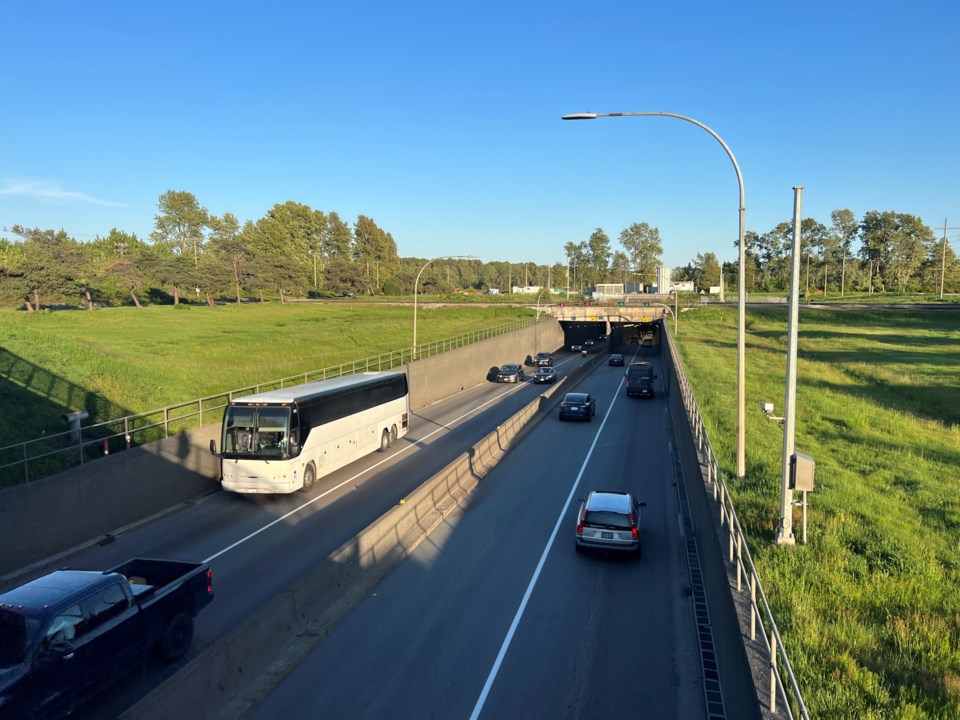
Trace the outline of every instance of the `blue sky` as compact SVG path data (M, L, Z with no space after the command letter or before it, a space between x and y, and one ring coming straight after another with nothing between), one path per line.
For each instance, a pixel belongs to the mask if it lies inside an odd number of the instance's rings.
M792 216L793 185L804 185L803 214L829 225L832 209L889 210L919 215L941 237L944 219L960 229L960 43L960 2L931 2L599 2L260 2L77 3L11 0L0 7L5 60L0 165L0 225L62 229L84 241L116 228L148 238L161 194L169 190L189 190L208 211L256 221L275 204L294 200L352 221L364 213L393 235L401 256L478 255L484 260L562 262L564 243L585 241L596 227L605 229L615 250L620 231L636 221L660 228L666 265L683 265L705 251L734 261L738 224L738 185L724 148L699 127L671 118L618 118L562 123L566 113L661 111L690 116L714 129L730 146L744 175L747 229L764 232ZM951 231L955 251L960 230Z

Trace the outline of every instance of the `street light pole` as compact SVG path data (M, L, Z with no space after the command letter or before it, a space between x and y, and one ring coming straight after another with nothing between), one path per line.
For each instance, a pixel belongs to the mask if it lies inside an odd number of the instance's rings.
M694 124L707 132L718 141L726 152L734 167L739 185L739 288L738 318L738 358L737 362L738 372L737 395L737 477L742 478L745 474L745 284L745 222L744 185L741 171L734 155L729 147L717 133L702 123L690 117L667 112L630 112L626 113L583 113L564 115L563 120L585 120L606 117L640 117L651 116L670 117Z
M536 340L537 352L541 351L540 350L539 341L539 335L540 333L539 328L540 306L540 299L543 294L547 289L546 287L543 287L537 297L536 322Z
M447 255L436 257L430 260L421 268L416 277L415 282L413 312L413 340L411 356L411 360L416 360L417 340L417 309L418 285L420 276L425 269L433 262L440 259L480 259L477 256Z

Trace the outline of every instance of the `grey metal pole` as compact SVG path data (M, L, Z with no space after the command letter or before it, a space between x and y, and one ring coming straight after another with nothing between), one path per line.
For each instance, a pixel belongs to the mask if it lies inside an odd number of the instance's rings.
M796 545L792 529L793 521L793 492L789 487L791 458L794 452L796 415L796 377L800 264L801 212L803 186L795 186L794 219L790 304L788 325L785 400L784 405L783 448L782 465L780 522L776 541L777 545Z
M413 311L413 342L411 356L411 360L416 360L417 336L417 307L418 285L420 276L425 269L433 262L440 259L479 259L479 256L470 256L448 255L446 256L438 256L428 261L419 271L415 279L415 285Z
M416 277L415 284L413 311L413 340L411 354L411 361L416 359L417 335L417 298L419 278L422 273L436 258L430 260L421 268Z

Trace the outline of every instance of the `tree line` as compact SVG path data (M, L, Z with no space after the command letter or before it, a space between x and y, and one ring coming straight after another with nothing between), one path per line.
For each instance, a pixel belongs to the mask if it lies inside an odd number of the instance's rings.
M859 220L848 208L832 211L830 226L811 218L801 219L800 246L800 289L806 294L858 292L939 293L960 293L960 261L945 236L940 237L917 216L889 211L868 211ZM762 234L751 231L745 233L746 263L745 283L748 291L783 292L789 289L793 241L793 224L792 220L779 223L774 229ZM722 266L714 253L699 254L689 265L674 270L674 280L694 280L699 289L718 285ZM723 263L724 278L736 278L738 262Z
M566 262L546 264L450 259L425 265L427 258L401 258L392 235L362 214L350 225L335 212L325 212L291 201L273 206L260 220L241 222L232 214L212 215L188 192L171 190L160 196L154 229L147 240L115 228L89 242L80 243L65 232L12 226L13 240L0 236L0 302L32 309L55 303L115 304L180 303L183 298L204 302L302 298L336 295L411 295L419 273L418 293L437 294L495 289L508 293L513 286L539 286L583 292L599 283L653 284L664 253L659 229L638 222L620 232L618 249L612 248L609 236L599 227L585 241L565 243ZM960 290L960 264L948 243L938 243L933 231L912 215L871 211L858 221L850 210L837 210L829 228L812 219L802 220L801 249L808 290L936 292L943 278L946 293ZM789 283L792 222L784 222L765 234L746 233L747 290L784 291ZM721 265L714 253L704 253L674 271L673 280L693 280L698 290L719 284ZM728 279L737 276L737 262L722 264Z

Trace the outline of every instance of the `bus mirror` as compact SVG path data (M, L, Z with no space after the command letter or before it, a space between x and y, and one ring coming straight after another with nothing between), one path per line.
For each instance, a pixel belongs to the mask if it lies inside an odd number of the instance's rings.
M210 440L210 444L209 446L211 454L212 454L216 456L218 454L217 451L216 441L213 439Z

